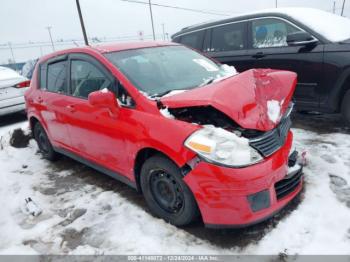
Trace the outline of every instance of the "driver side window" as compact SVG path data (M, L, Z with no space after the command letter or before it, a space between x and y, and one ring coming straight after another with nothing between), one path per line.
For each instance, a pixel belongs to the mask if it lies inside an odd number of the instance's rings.
M266 18L262 19L252 20L252 32L253 48L262 48L277 47L281 47L288 46L287 41L287 35L293 33L302 31L301 30L282 20L274 18Z
M71 60L71 78L70 80L71 94L76 97L87 98L90 93L96 91L101 90L105 88L112 90L112 82L94 65L86 61L80 60Z

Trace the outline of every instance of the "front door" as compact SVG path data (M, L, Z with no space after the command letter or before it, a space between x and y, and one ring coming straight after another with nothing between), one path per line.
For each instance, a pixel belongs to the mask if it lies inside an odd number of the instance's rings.
M93 107L88 100L88 95L92 92L105 89L115 92L113 79L99 63L92 58L82 55L70 55L70 90L69 105L71 112L69 123L69 131L73 147L75 152L87 159L97 163L114 171L123 173L123 170L120 170L123 160L123 154L124 142L119 134L120 122L118 117L111 114L108 109Z

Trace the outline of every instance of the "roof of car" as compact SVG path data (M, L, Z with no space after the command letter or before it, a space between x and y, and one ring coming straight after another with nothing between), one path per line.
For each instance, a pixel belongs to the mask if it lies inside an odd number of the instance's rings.
M168 46L178 45L179 44L173 42L157 41L138 41L136 42L125 42L106 44L102 44L89 46L77 47L58 51L54 52L42 57L40 60L43 61L55 57L71 53L78 52L94 51L102 54L105 53L121 51L135 49L155 47Z
M306 17L310 16L314 17L315 12L320 15L324 14L328 14L327 12L317 9L312 8L292 7L287 7L285 8L281 8L267 9L246 13L241 14L228 18L210 22L198 24L186 27L182 29L178 32L172 35L172 39L181 35L208 28L213 27L227 23L231 23L237 21L248 20L261 17L270 16L275 16L283 18L287 18L295 23L295 24L300 25L300 22L305 22L299 20L306 20L304 19L299 19L300 15ZM307 28L311 30L317 36L319 36L312 27L310 29L309 23L303 23L302 25ZM316 23L319 21L315 21Z

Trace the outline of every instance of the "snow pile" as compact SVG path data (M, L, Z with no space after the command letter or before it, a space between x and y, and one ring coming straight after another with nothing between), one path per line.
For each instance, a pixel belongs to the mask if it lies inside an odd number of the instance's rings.
M281 115L281 103L279 101L275 100L269 100L271 101L267 101L268 116L271 121L276 124L280 119Z

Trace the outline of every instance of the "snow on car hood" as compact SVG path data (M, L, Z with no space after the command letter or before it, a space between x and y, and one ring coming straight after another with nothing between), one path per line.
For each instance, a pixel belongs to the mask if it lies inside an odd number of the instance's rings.
M238 75L213 84L201 87L167 97L161 98L162 104L169 108L180 108L202 106L211 106L222 112L231 118L243 128L265 131L271 130L277 126L281 118L287 109L294 92L297 80L297 76L294 72L266 69L253 69L244 72ZM280 108L271 108L271 101L276 101Z

